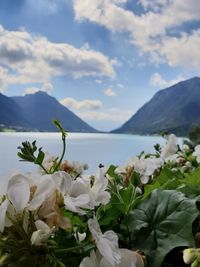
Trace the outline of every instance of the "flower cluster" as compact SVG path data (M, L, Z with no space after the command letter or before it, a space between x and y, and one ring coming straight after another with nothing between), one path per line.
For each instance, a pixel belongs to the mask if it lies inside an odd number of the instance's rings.
M80 176L75 179L66 172L60 171L50 174L23 175L18 173L11 176L8 181L5 191L0 195L0 231L7 239L11 232L14 238L22 240L28 240L29 246L36 246L40 247L47 244L48 239L53 239L55 232L61 229L73 233L71 236L76 236L77 232L76 229L72 229L73 226L69 218L64 216L64 211L69 211L82 216L91 213L95 214L95 208L101 204L106 205L110 199L110 193L106 191L108 183L108 181L103 168L99 168L95 176ZM120 262L121 253L118 247L118 240L117 236L113 231L109 231L102 234L96 218L88 219L88 228L101 255L113 266ZM80 242L81 238L79 237L77 241ZM82 236L78 231L79 236Z
M34 174L30 173L25 174L17 173L10 176L5 186L0 193L0 266L30 266L34 267L38 266L103 267L142 267L147 266L152 267L161 265L167 253L178 245L187 246L193 246L192 240L192 230L188 228L198 214L196 203L198 192L197 184L193 176L198 177L198 168L200 160L200 145L193 150L186 144L182 149L178 146L176 136L172 134L165 137L167 141L164 147L155 146L155 154L142 154L129 160L124 166L99 167L94 175L85 174L86 165L78 162L70 162L63 159L65 148L65 134L61 126L57 123L57 127L61 130L64 150L60 158L44 153L41 148L37 149L36 143L23 142L18 154L22 160L39 164L38 172ZM184 259L185 263L199 262L199 249L193 249L192 260L188 251L184 251ZM185 220L184 227L178 219L189 208L193 211ZM172 242L168 240L165 246L163 239L166 235L166 229L169 225L173 233L167 235ZM174 238L176 230L180 230L177 236L177 243ZM167 199L162 204L159 199ZM162 250L159 249L158 244L162 244ZM193 230L195 235L200 229Z
M124 166L120 166L115 169L115 172L123 178L126 183L128 179L130 179L133 173L139 174L141 184L151 183L155 177L156 178L162 169L167 165L174 173L179 171L183 172L189 172L194 170L200 161L200 145L197 145L194 152L192 154L192 149L188 145L184 145L182 151L177 142L177 137L173 134L169 134L171 135L164 136L167 141L164 147L161 148L159 145L156 145L156 153L152 154L146 154L142 153L142 154L136 157L130 158Z

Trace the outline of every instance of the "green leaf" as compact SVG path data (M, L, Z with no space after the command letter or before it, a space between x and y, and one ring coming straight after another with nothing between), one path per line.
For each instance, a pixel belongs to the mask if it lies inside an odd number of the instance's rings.
M117 193L115 194L114 195L112 191L112 198L110 202L113 206L116 209L120 210L122 214L128 214L129 210L131 209L137 204L141 197L142 196L138 195L136 188L130 183L128 187L126 187L119 189Z
M121 177L117 174L116 175L115 171L117 167L113 165L110 165L108 171L107 169L107 173L110 177L114 178L112 179L118 183L122 182L121 181Z
M35 164L41 165L44 159L45 155L45 154L41 149L43 148L40 148L39 151L38 155L35 161Z
M118 224L118 218L120 217L121 213L121 212L117 207L117 205L111 205L109 202L109 204L105 206L101 205L97 210L96 215L101 226L113 225Z
M177 173L172 172L170 168L166 166L161 170L161 171L159 175L153 179L155 180L150 184L146 184L144 187L144 198L146 198L153 190L158 189L163 189L170 190L177 189L183 182L183 175L179 172L175 172Z
M111 177L115 177L116 173L115 175L115 170L117 167L113 165L110 165L107 171L107 174L111 176Z
M183 179L183 183L187 185L193 186L197 187L195 186L199 186L200 182L200 168L199 166L196 170L188 174L185 174L185 177L187 178Z
M140 185L141 183L140 174L135 172L136 171L133 171L131 176L130 179L131 184L135 186L136 187Z
M121 189L120 192L121 197L123 201L123 205L122 206L123 210L122 211L126 214L128 213L130 208L132 207L137 196L136 189L132 184L128 184L130 185L126 188Z
M186 195L191 198L199 198L200 192L200 167L199 167L193 171L193 172L185 174L185 179L182 179L182 183L184 185L180 188L178 190L182 192Z
M188 199L180 192L173 190L154 190L150 196L132 210L128 218L129 228L132 233L132 244L135 249L139 249L143 251L147 257L148 267L160 267L166 254L175 247L182 246L193 246L194 242L192 232L192 223L199 213L195 204L195 200Z

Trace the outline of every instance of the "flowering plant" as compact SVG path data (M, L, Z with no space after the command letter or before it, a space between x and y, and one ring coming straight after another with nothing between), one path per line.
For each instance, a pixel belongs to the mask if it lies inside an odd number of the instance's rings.
M36 267L54 266L87 267L159 267L180 266L184 266L184 262L195 265L200 263L199 248L200 244L199 239L200 226L199 214L200 172L199 162L200 156L199 145L194 150L186 145L181 149L177 144L176 138L173 134L166 136L167 141L165 147L155 146L155 153L151 154L142 153L138 156L131 159L123 166L99 167L94 175L85 174L86 165L76 162L71 163L64 160L66 145L66 132L56 120L55 125L62 133L63 151L61 157L55 157L43 152L42 148L38 149L36 143L23 142L18 153L20 159L38 165L38 172L25 174L15 173L9 178L5 187L0 190L0 266L21 267L25 266ZM179 254L179 263L175 262Z

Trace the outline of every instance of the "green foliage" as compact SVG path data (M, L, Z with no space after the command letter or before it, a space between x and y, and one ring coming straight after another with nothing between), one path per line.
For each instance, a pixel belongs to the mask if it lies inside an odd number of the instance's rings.
M193 246L194 242L192 234L192 223L199 213L195 204L195 200L187 199L185 195L175 190L154 190L149 197L139 204L135 209L130 212L128 219L129 225L132 235L131 239L132 241L132 246L136 249L142 250L147 255L148 267L160 267L163 261L168 252L174 248L180 246Z
M184 177L182 173L180 171L174 172L167 166L165 166L161 171L160 173L153 182L144 186L144 193L143 197L146 198L153 190L158 189L176 189L183 183L182 180Z
M183 192L186 195L191 198L198 199L199 199L200 193L200 167L199 167L192 172L187 174L185 174L185 179L182 180L183 187L179 188L179 191Z
M42 152L42 148L39 148L37 157L36 155L35 157L35 153L37 150L36 141L33 141L31 145L31 143L26 141L27 142L22 142L22 146L19 146L18 149L20 149L21 152L18 152L18 155L21 159L21 161L27 161L32 162L36 164L41 164L44 158L44 152Z
M23 142L22 141L22 146L20 146L17 148L21 151L17 153L18 156L21 160L22 161L30 162L40 166L46 174L55 173L53 172L58 171L64 157L66 149L66 135L67 135L65 131L58 120L53 120L53 123L58 130L60 131L62 135L63 149L60 159L57 158L58 161L55 161L51 169L49 170L47 170L43 164L44 158L45 158L45 154L42 150L42 146L38 149L36 145L36 141L34 141L31 143L27 141ZM37 152L37 156L36 154Z
M21 151L17 153L17 154L21 160L22 161L30 162L40 166L44 169L47 174L49 172L44 168L42 164L45 156L45 154L42 150L42 147L41 147L38 149L36 145L36 141L34 141L31 143L27 141L26 142L22 142L22 146L20 146L17 148ZM37 152L37 156L36 154Z

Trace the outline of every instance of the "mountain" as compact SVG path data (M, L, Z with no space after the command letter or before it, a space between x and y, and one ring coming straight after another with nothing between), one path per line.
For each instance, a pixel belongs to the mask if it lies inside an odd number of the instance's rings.
M7 126L17 127L15 126L22 127L29 127L29 123L28 122L23 114L23 110L21 108L12 98L5 96L4 95L0 93L0 124Z
M159 132L164 131L172 132L180 136L184 136L188 134L189 131L193 125L200 125L200 78L194 76L194 78L184 81L178 83L168 88L161 90L155 94L151 100L144 105L125 123L119 128L111 132L120 133L147 134L154 134Z
M29 128L36 129L40 131L55 131L55 127L52 123L52 119L58 119L61 123L63 127L66 131L81 132L96 132L96 130L90 126L68 109L62 105L53 97L44 92L40 91L34 94L29 94L24 96L20 96L10 97L10 101L14 102L20 108L18 113L24 116L29 123ZM11 116L16 115L13 113L7 113Z

